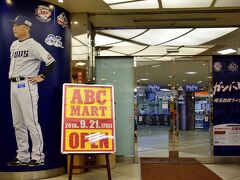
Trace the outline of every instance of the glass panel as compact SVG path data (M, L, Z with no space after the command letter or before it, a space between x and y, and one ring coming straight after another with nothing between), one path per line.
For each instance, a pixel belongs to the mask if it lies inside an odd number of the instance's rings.
M156 62L150 58L145 59L138 56L135 60L137 65L135 68L135 81L137 85L135 94L136 104L136 108L135 113L137 125L138 155L140 157L168 157L169 145L168 134L170 122L170 101L171 93L169 89L170 77L169 79L170 71L170 63L168 62L160 61ZM148 87L148 85L153 85L151 86ZM157 88L154 90L155 86ZM142 80L145 79L145 81Z
M110 84L114 86L115 100L115 115L116 121L115 119L116 128L115 126L116 132L116 143L117 155L134 155L134 98L133 65L133 57L96 57L96 80L97 84Z

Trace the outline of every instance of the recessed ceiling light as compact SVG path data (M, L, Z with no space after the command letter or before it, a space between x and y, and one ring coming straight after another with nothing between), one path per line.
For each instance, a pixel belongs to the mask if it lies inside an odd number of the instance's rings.
M8 5L12 5L13 3L13 1L11 0L6 0L6 2Z
M162 65L152 65L154 66L150 66L153 68L160 67Z
M112 3L112 4L113 5L109 4L111 9L155 9L159 8L159 5L158 0L146 0L142 1L143 0L139 1L126 1L123 3L120 2L115 4Z
M79 62L74 65L76 66L83 66L87 63Z
M197 72L191 71L187 72L185 72L185 74L192 75L197 74Z
M78 24L78 21L74 21L73 24Z
M235 53L237 51L235 50L230 48L228 49L223 50L216 52L223 55L228 54Z
M204 66L207 64L203 63L203 67Z
M142 78L142 79L139 80L141 81L146 81L150 80L146 78Z
M61 0L58 0L59 3L63 3L65 1Z
M49 9L52 10L54 9L54 5L49 5Z

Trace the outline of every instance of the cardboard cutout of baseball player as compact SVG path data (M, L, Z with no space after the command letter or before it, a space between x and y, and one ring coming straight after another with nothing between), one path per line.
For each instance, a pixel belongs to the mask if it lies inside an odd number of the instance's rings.
M7 163L10 166L16 166L23 165L34 166L43 165L45 156L43 152L43 138L41 128L38 119L38 83L44 81L45 77L55 64L55 60L40 44L30 37L30 32L32 25L31 19L25 16L18 15L12 22L13 24L13 34L17 39L12 44L10 48L11 64L10 62L9 78L11 82L11 107L13 122L17 144L17 154L16 159ZM41 62L44 62L46 66L43 72L39 76L39 71ZM29 132L32 143L32 150L29 152L29 145L28 134Z

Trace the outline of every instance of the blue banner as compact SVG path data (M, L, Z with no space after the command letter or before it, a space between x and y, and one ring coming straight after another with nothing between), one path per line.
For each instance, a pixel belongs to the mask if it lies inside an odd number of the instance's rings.
M0 60L0 80L1 84L0 93L0 112L2 120L0 126L0 172L10 172L31 171L53 169L66 166L66 158L60 154L61 120L61 110L62 88L63 83L70 82L71 34L69 29L70 21L70 14L65 10L57 6L42 1L22 0L13 0L11 1L1 1L0 4ZM55 64L53 68L46 77L44 81L33 87L38 89L38 94L33 96L37 99L39 93L38 108L38 121L31 122L24 120L26 126L33 124L32 128L36 127L37 136L32 133L30 127L21 131L17 127L18 123L16 119L26 115L30 108L36 110L25 102L24 95L19 95L19 114L14 113L14 108L11 112L11 100L16 102L16 98L11 96L10 87L14 81L21 81L21 88L15 89L18 91L29 87L29 91L36 92L31 85L27 81L32 75L27 76L28 72L33 71L37 66L28 71L28 67L35 63L35 59L19 72L16 70L25 62L20 63L20 57L24 61L32 53L42 61L39 73L44 72L45 67L55 59ZM26 25L21 29L30 29L30 38L23 41L17 41L18 32L14 32L14 25ZM20 77L10 80L9 78L15 75L9 74L10 64L15 67L13 70L15 74L22 74L26 79ZM39 53L39 49L44 49L49 53L45 58ZM15 164L12 161L17 157L21 160L21 164ZM37 164L33 162L28 165L28 160L37 160ZM15 66L13 61L14 59L19 66ZM17 45L22 42L26 44L22 46ZM31 51L25 50L27 47L31 48ZM33 113L34 119L37 115ZM39 156L38 151L42 151ZM20 87L19 83L16 87ZM25 138L29 140L22 140ZM32 148L33 146L38 148Z
M235 55L233 56L213 56L213 119L214 151L214 156L240 156L240 69L240 56Z

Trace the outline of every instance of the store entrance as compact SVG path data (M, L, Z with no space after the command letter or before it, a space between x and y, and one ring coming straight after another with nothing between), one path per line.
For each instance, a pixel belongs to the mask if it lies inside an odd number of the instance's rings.
M210 68L211 57L207 56L198 60L179 60L179 61L174 58L170 61L159 62L153 61L136 62L140 65L135 68L135 73L137 84L135 91L135 121L137 133L138 150L138 157L169 157L169 129L173 127L173 123L178 133L178 145L179 157L193 157L198 159L203 162L209 162L211 153L210 138L210 104L208 88L211 83ZM142 66L139 64L145 64Z

